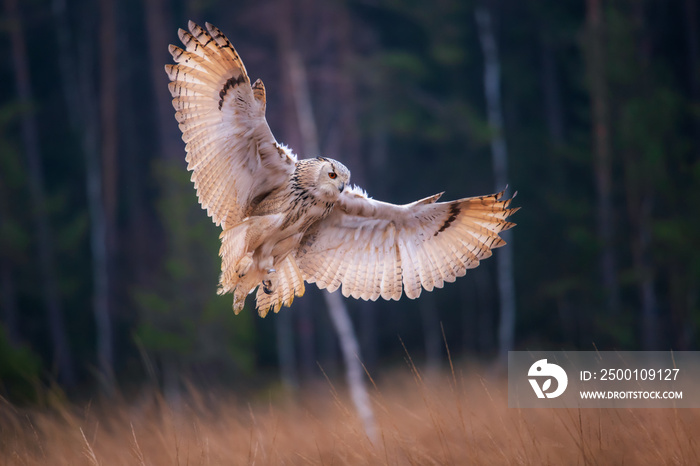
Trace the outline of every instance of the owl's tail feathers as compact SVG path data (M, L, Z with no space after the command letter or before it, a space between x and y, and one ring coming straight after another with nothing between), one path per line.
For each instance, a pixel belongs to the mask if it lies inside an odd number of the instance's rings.
M261 317L265 317L270 310L276 313L284 306L290 307L296 295L300 297L305 293L304 280L294 258L290 255L285 258L277 267L274 290L271 294L267 294L261 285L256 293L256 305L258 312Z
M252 252L248 252L246 239L248 232L248 222L243 222L221 233L220 238L222 243L219 254L222 260L218 294L222 295L230 292L234 294L233 309L236 315L243 309L247 295L257 286L260 276L253 264Z
M247 254L246 247L247 244L246 239L248 228L247 222L244 222L224 231L220 235L221 245L219 253L222 260L221 266L220 287L217 293L224 294L233 291L238 284L240 278L244 276L252 264L251 254Z

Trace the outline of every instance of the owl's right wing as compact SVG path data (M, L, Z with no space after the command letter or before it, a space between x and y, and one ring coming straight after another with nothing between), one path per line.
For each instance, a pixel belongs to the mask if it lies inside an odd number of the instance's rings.
M342 295L366 300L387 299L399 300L403 290L410 299L418 298L423 288L430 291L465 274L467 269L478 266L480 260L492 255L491 249L506 245L499 233L516 225L505 220L519 208L508 208L513 198L501 200L505 192L441 203L436 202L441 194L405 205L396 205L368 198L362 191L356 188L344 192L332 213L309 230L296 253L296 261L306 281L335 292L342 284Z
M258 80L252 86L241 59L229 41L220 30L208 23L205 29L190 21L189 32L179 29L179 36L186 49L170 45L169 50L177 64L164 67L170 79L169 89L173 98L173 104L186 147L188 168L193 171L192 177L200 203L215 223L227 229L243 219L250 204L256 197L268 193L285 182L294 170L296 158L287 148L277 143L265 119L265 91L262 81Z

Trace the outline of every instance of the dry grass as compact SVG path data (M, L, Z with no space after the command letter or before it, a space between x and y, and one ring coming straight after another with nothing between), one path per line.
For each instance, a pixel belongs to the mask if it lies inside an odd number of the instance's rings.
M374 445L366 437L346 395L325 383L296 397L267 393L267 400L249 401L193 390L176 410L170 407L158 396L148 396L137 402L101 403L80 407L57 403L55 408L25 412L7 405L0 407L0 464L15 465L112 465L311 464L583 464L700 464L697 440L700 430L700 414L695 410L571 410L509 409L504 379L484 379L469 370L470 376L435 376L427 380L413 374L395 374L371 390L378 423L379 437Z

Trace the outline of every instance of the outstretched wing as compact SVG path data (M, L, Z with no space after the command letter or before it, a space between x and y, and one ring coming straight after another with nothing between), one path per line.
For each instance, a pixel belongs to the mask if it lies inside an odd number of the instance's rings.
M200 203L215 223L225 229L239 222L245 215L250 202L260 195L268 193L286 181L294 168L296 157L287 149L276 142L265 119L265 91L262 81L258 80L252 86L241 59L227 38L215 27L207 23L206 30L190 21L189 32L179 29L179 36L186 50L170 45L169 49L177 65L166 65L165 69L171 81L169 85L178 122L186 145L188 169L193 171L192 177Z
M505 241L499 237L499 233L516 225L505 220L519 208L507 208L513 199L501 200L504 192L486 196L468 198L444 203L436 203L441 194L401 206L370 199L356 187L344 193L331 214L312 228L305 236L295 258L306 281L335 292L342 284L343 296L375 300L379 298L399 300L404 289L410 299L418 298L423 288L430 291L465 274L467 269L477 267L481 259L491 256L491 249L505 245Z

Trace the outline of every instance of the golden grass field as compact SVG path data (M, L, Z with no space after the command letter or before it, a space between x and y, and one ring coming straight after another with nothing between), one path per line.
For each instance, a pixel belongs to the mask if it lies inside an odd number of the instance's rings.
M478 370L464 369L464 373L437 375L429 378L405 371L394 371L370 389L378 428L378 439L373 445L366 436L344 389L337 388L343 381L325 382L294 396L280 390L271 390L250 400L192 389L175 410L158 395L142 396L138 402L93 402L80 406L57 401L52 408L17 409L6 403L0 407L0 465L241 465L314 464L327 465L352 464L424 465L435 464L545 464L558 465L623 464L628 465L699 464L700 413L696 410L625 409L508 409L505 378L479 376Z

